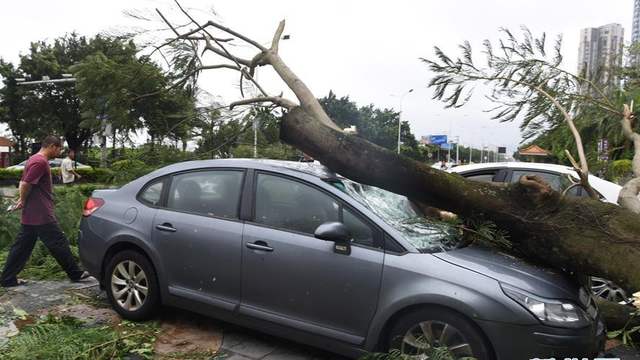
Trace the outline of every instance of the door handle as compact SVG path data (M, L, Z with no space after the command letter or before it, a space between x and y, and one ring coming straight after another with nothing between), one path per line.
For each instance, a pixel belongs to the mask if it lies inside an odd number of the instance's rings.
M164 223L160 225L156 225L156 229L167 232L175 232L178 230L169 223Z
M272 252L274 250L271 246L270 248L267 243L263 241L257 241L254 243L248 243L247 242L246 247L250 249L264 251L268 252Z

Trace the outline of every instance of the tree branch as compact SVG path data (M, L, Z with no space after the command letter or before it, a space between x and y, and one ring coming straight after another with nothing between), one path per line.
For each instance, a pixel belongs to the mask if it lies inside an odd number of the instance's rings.
M277 54L278 53L279 43L281 37L284 30L285 24L285 20L283 19L279 24L272 41L272 45L270 49L272 51L276 53Z
M154 92L141 95L137 96L133 99L135 101L144 98L157 95L164 91L169 90L175 88L179 86L185 82L191 77L197 73L203 70L216 69L220 69L225 68L234 70L239 71L243 71L231 64L218 64L216 65L212 65L200 66L190 72L181 79L173 84L166 88L161 89Z
M211 26L219 29L240 39L241 39L257 48L262 51L268 50L263 46L255 41L241 34L236 32L233 30L221 25L214 22L210 20L203 25L199 25L197 21L187 12L183 8L178 1L179 0L174 0L177 5L181 11L186 16L197 26L202 30L206 32L206 27ZM212 35L211 38L215 38Z
M640 192L640 135L633 130L632 125L632 121L634 117L633 112L633 100L630 105L624 104L622 122L623 135L634 144L634 156L632 162L632 167L635 178L627 182L623 187L618 196L618 203L623 207L637 214L640 214L640 199L638 199L638 195Z
M233 108L237 106L253 104L258 103L270 102L278 105L289 110L297 106L299 106L293 102L280 96L271 96L267 97L260 97L240 100L233 103L229 105L229 109L233 111Z

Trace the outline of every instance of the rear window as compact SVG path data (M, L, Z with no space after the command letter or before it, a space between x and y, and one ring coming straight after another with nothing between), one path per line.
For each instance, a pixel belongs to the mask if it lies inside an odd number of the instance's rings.
M212 170L210 171L200 171L180 174L173 177L168 195L167 208L175 210L210 216L226 218L238 218L240 196L244 172L235 170Z
M160 204L161 197L164 184L164 180L160 179L146 186L146 188L141 192L139 196L139 200L149 205L154 206L159 206Z

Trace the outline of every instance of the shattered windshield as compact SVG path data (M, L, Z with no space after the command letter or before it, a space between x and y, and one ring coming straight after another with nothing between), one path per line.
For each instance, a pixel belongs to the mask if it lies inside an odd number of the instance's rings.
M331 182L334 186L346 193L369 209L402 234L405 239L422 252L440 252L455 248L460 242L460 238L455 227L448 223L433 219L426 218L419 213L408 198L382 189L357 183L346 179Z

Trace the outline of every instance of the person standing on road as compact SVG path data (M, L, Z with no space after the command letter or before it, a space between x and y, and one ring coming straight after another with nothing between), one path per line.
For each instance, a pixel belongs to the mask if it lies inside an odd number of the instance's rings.
M75 152L72 148L68 152L67 157L62 161L60 171L61 171L62 181L64 185L71 185L82 177L76 172L74 166L75 156Z
M37 238L41 239L52 255L67 274L70 280L75 282L90 278L89 273L80 269L71 252L69 242L59 226L54 214L54 207L51 171L48 161L59 156L62 146L60 139L54 136L47 136L42 142L40 152L30 157L24 169L19 188L19 199L13 209L22 209L20 231L10 250L0 278L0 287L11 287L25 284L26 282L16 277L22 271L32 252Z

